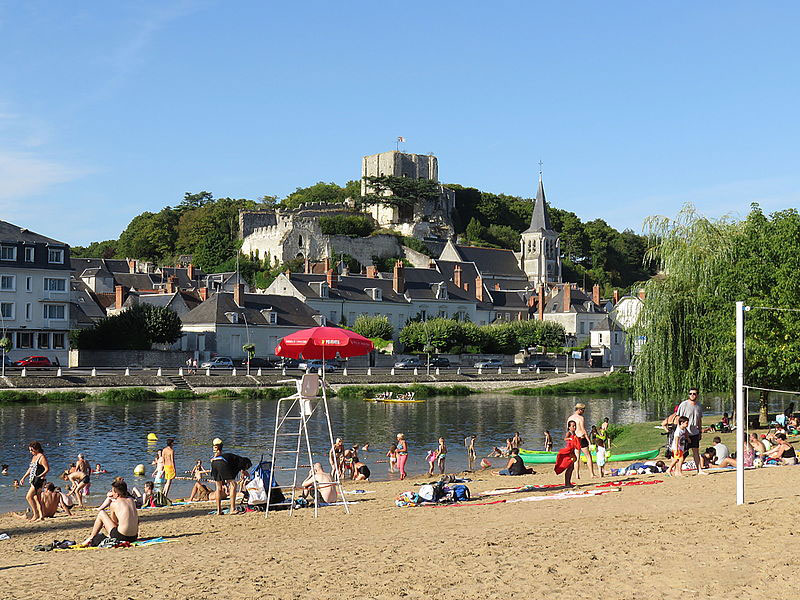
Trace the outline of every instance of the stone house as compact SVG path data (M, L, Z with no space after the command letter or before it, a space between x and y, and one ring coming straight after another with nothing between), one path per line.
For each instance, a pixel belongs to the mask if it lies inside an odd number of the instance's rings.
M608 315L600 306L600 295L599 286L594 286L592 298L582 290L573 287L573 284L565 283L548 299L544 303L540 315L543 320L560 323L564 328L567 336L571 336L577 345L590 340L590 334L594 326L606 319Z

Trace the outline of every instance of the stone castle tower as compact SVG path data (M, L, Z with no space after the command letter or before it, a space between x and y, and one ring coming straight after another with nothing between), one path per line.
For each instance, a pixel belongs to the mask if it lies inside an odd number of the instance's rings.
M562 281L559 234L552 230L547 212L547 208L541 173L540 173L537 191L530 226L521 234L520 251L520 267L526 274L530 282L537 287L544 284L558 283Z

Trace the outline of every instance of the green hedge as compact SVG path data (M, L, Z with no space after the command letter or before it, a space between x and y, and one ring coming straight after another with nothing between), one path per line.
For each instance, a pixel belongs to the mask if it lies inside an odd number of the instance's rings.
M386 392L391 392L398 394L410 392L414 392L417 399L424 399L437 396L466 396L480 392L463 385L438 386L434 386L423 384L413 384L408 386L394 385L380 385L368 386L364 385L344 386L337 391L337 397L344 399L363 399L372 397L376 394Z
M632 377L627 371L617 371L607 375L582 379L551 385L536 387L519 388L511 391L512 395L529 396L536 396L570 394L599 394L621 392L632 392Z

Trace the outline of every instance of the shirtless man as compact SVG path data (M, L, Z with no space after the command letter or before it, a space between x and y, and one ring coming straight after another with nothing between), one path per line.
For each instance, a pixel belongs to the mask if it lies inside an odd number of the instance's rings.
M310 496L313 492L315 479L319 498L326 503L335 502L337 498L337 490L332 478L322 468L321 464L317 462L307 478L301 484L304 489L304 496Z
M344 456L344 450L343 441L341 438L337 438L333 446L329 452L329 462L333 473L341 473Z
M42 518L53 518L61 506L69 516L73 516L68 505L63 504L61 495L57 490L52 482L47 482L39 492L39 498L41 506ZM18 516L29 519L33 516L28 512L24 513L18 513Z
M521 446L523 440L520 436L519 432L515 432L515 433L511 440L511 447L512 449L517 448L518 450Z
M587 457L587 462L590 467L592 477L595 477L595 470L594 465L589 447L590 442L588 434L586 430L584 415L585 411L585 403L576 403L574 413L568 417L567 422L571 421L575 421L575 435L580 441L581 452ZM580 479L581 460L576 460L576 478Z
M164 472L165 484L163 490L164 495L168 497L172 481L176 475L173 445L175 441L171 438L167 440L165 448L162 451L162 455L164 463Z
M97 546L106 536L101 533L101 529L105 529L109 537L114 538L121 542L125 541L132 542L138 539L139 518L134 500L128 492L127 485L124 481L114 481L111 486L110 496L113 515L103 510L99 511L90 535L81 545L86 546Z
M764 444L756 433L750 433L750 444L755 451L759 456L765 454L767 451L765 444Z

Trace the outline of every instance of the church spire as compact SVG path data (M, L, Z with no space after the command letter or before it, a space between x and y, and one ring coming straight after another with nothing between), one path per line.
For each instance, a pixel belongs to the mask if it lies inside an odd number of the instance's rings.
M543 230L551 230L550 221L548 215L541 170L539 176L538 188L532 214L530 226L526 231L529 232Z

